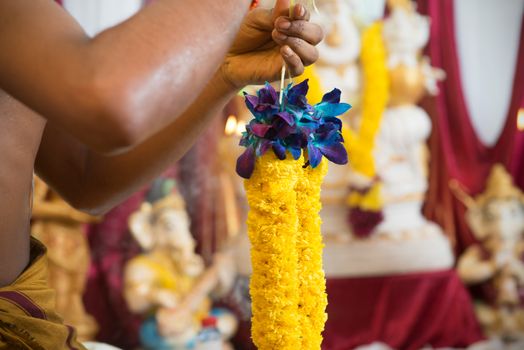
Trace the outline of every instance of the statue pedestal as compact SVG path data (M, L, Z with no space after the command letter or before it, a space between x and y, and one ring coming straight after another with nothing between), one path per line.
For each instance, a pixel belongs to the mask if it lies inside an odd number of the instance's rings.
M455 260L448 240L444 235L439 227L432 223L427 222L417 230L406 230L390 236L382 235L374 235L368 239L351 239L346 242L331 241L326 239L324 253L324 269L328 278L344 278L366 276L388 276L394 274L410 273L423 271L427 272L451 268Z

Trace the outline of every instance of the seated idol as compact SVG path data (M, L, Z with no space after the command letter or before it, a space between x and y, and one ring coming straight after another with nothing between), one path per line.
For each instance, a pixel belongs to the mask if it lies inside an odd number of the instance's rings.
M210 268L206 269L203 260L195 251L195 242L189 230L190 223L182 197L175 191L173 182L168 180L157 180L148 194L147 200L136 213L131 216L129 222L130 230L145 252L131 260L125 268L125 297L129 307L134 312L145 316L152 315L142 324L140 336L144 347L152 349L191 349L194 345L198 333L201 327L201 320L211 314L218 317L218 326L225 340L232 336L236 328L236 320L231 314L223 310L212 310L210 295L212 291L219 292L222 285L230 285L232 276L228 275L230 260L226 257L218 257Z
M476 308L477 314L485 331L489 336L502 338L504 340L517 340L524 341L524 200L524 194L514 185L511 177L502 165L498 164L494 166L488 179L485 191L474 199L470 197L454 183L453 187L459 198L464 202L468 209L466 215L467 223L479 242L467 248L459 260L458 270L461 277L465 283L472 286L473 291L477 291L479 299Z

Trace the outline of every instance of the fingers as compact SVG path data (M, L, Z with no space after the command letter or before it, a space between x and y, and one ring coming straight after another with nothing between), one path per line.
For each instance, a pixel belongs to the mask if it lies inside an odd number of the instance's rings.
M317 61L319 57L319 52L315 46L302 39L296 37L288 36L277 31L273 31L272 35L275 42L280 46L287 46L291 48L294 52L302 61L305 66L309 66Z
M289 12L290 0L277 0L273 9L272 10L273 22L280 16L288 16Z
M301 59L288 45L281 47L280 51L285 63L288 70L293 77L303 74L304 70L304 65Z
M309 21L310 19L310 13L306 8L306 7L300 4L296 4L291 14L292 18L295 20L302 20Z
M275 30L284 35L289 36L296 37L304 40L313 45L317 45L323 40L324 36L323 30L318 24L311 23L305 20L294 20L290 21L289 18L283 17L279 17L275 22Z

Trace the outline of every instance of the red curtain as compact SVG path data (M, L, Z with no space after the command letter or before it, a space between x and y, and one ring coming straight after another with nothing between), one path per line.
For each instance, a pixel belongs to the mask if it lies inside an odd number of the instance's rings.
M417 350L429 345L438 348L458 347L463 348L483 339L482 333L474 314L471 300L454 269L434 272L381 277L334 279L327 279L327 290L329 301L327 310L329 315L324 334L323 350L345 350L379 341L387 344L395 349L410 350Z
M509 169L520 186L524 186L524 162L522 158L524 150L524 136L516 129L518 108L524 105L524 24L522 28L512 99L505 126L496 144L491 147L484 145L477 135L471 122L463 94L455 34L454 13L454 0L418 0L419 10L431 17L431 37L428 49L432 64L445 70L448 78L440 84L441 93L437 97L428 99L423 103L433 119L434 130L429 142L431 151L430 184L425 210L427 216L441 225L456 244L457 252L472 243L474 239L464 219L465 207L454 197L449 188L449 180L456 179L468 189L472 195L483 191L487 176L493 164L502 163Z
M87 235L91 251L91 262L86 289L84 296L84 303L89 314L93 315L99 324L99 332L96 339L127 349L131 349L139 345L138 332L141 318L131 313L128 308L123 296L123 272L127 261L140 253L141 249L129 232L127 222L130 215L138 209L143 200L145 191L141 191L113 210L105 216L103 222L88 227Z

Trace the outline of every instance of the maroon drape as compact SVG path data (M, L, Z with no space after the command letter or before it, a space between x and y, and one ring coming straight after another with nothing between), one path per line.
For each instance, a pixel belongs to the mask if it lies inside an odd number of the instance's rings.
M86 290L84 296L84 301L87 311L95 317L100 327L97 339L125 349L132 349L139 345L138 332L141 318L130 313L123 295L123 273L126 263L142 251L128 230L128 217L138 209L143 200L145 191L141 191L107 214L102 223L89 226L87 233L91 251L91 262Z
M491 147L484 145L476 134L468 113L462 88L455 33L453 0L419 0L419 10L431 16L431 37L428 49L432 64L445 70L448 78L440 84L441 93L435 98L428 99L423 103L432 117L434 126L434 130L430 140L431 157L430 172L430 186L425 211L429 218L439 223L456 243L458 252L475 241L464 220L464 206L454 197L449 188L449 179L456 179L473 194L479 193L484 189L485 181L492 165L499 162L508 167L520 185L524 186L524 162L522 158L524 150L524 136L516 129L516 120L518 108L523 105L524 97L524 24L522 30L512 99L505 126L496 144ZM486 69L496 69L496 67L486 67Z
M387 344L395 349L410 350L417 350L429 345L438 348L458 347L463 348L483 339L482 332L475 317L471 300L454 269L434 272L382 277L331 279L327 280L328 306L328 319L324 333L323 350L345 350L379 341Z

